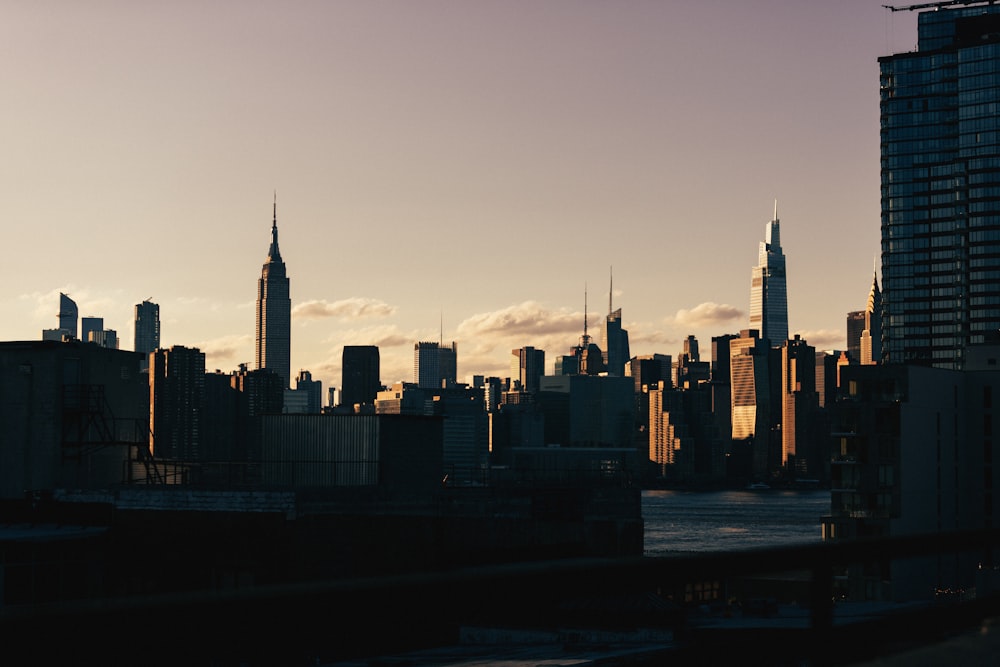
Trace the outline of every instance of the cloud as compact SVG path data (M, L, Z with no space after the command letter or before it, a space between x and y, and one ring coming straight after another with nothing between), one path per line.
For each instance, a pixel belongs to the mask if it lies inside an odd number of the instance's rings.
M254 346L254 336L249 334L242 335L229 335L196 343L192 345L206 354L206 370L223 366L222 362L251 363Z
M460 323L456 329L462 339L470 339L481 335L498 334L509 336L530 336L559 334L571 332L582 331L583 319L582 314L563 309L551 310L534 301L527 301L498 310L484 313L474 314Z
M691 309L681 309L677 311L673 318L674 325L696 328L724 325L745 317L744 312L737 308L726 304L719 304L712 302L704 302Z
M331 318L338 318L346 320L391 316L396 311L395 307L378 300L355 297L330 303L324 300L316 300L306 301L294 306L291 314L294 319L313 320Z
M797 331L793 335L798 335L810 345L818 350L841 349L845 346L845 340L846 334L842 331L824 329L818 330Z

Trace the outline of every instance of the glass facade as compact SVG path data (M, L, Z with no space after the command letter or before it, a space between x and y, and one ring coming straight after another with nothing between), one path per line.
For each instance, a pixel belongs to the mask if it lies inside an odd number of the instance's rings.
M1000 122L1000 9L991 5L925 12L918 15L918 51L880 58L882 298L883 314L882 360L889 363L910 363L956 369L963 368L966 346L983 341L987 333L1000 329Z
M780 243L780 225L777 214L777 204L775 204L774 218L765 225L765 240L760 243L759 250L758 265L752 268L750 303L750 328L758 330L762 340L769 341L769 346L776 347L782 345L788 337L787 291L785 258Z

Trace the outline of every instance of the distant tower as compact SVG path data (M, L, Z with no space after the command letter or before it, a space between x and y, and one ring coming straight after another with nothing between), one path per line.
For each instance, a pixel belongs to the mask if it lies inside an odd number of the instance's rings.
M511 373L510 378L512 386L510 390L515 391L515 381L518 390L528 392L537 392L539 388L539 378L544 375L545 357L545 351L529 346L512 350Z
M624 377L626 364L631 357L629 349L628 332L622 328L621 309L613 310L612 298L613 294L613 276L612 278L609 293L609 311L605 322L604 335L605 350L603 356L608 376Z
M160 332L159 305L147 299L135 306L134 331L134 350L147 355L160 347Z
M861 356L861 339L866 327L866 315L864 310L848 312L846 318L846 335L847 347L846 352L850 360L854 363L859 363Z
M60 293L60 306L58 315L59 321L59 329L73 338L78 338L78 333L77 325L78 321L78 311L77 304L69 297L66 294Z
M98 317L88 316L81 319L80 339L85 342L95 342L95 336L104 329L104 322L102 317Z
M417 342L414 347L414 380L420 389L440 389L443 385L452 386L457 382L457 345L454 341L449 348L437 342Z
M877 270L873 270L873 279L864 314L864 327L860 340L860 363L864 365L877 364L881 362L881 336L882 332L881 311L881 295L878 284L877 275Z
M340 403L347 406L362 405L374 405L375 398L381 388L380 375L380 359L379 348L373 345L359 346L344 345L342 356L342 382Z
M778 347L788 339L788 328L786 270L785 258L780 245L780 227L777 212L777 204L775 200L774 217L765 227L765 240L760 243L758 265L753 268L750 301L750 329L759 330L761 339L772 347Z
M256 316L256 368L272 370L281 378L282 385L287 388L290 381L290 314L291 310L289 280L279 250L275 199L271 238L267 259L263 265L261 277L258 281L258 292Z

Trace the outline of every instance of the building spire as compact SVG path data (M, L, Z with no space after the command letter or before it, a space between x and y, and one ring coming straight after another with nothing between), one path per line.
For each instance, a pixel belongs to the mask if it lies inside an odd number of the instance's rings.
M773 220L776 221L778 220L778 205L777 200L775 197L774 204L774 211Z
M613 297L613 267L609 267L609 305L608 316L610 317L613 312L613 305L612 301Z
M271 233L271 241L268 253L268 262L281 262L281 259L278 242L278 233L276 221L276 189L274 195L272 228Z

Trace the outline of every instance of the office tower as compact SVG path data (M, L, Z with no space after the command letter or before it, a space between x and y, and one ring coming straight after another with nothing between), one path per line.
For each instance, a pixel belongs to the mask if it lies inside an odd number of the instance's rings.
M380 359L379 348L373 345L355 346L345 345L342 352L342 383L340 399L340 403L346 406L363 405L373 405L376 397L381 388L380 375Z
M276 203L275 201L270 243L267 259L262 268L261 277L258 281L258 292L256 318L256 369L269 369L279 376L284 387L288 388L290 380L290 314L291 310L289 280L286 274L286 267L280 255L276 222Z
M625 365L630 358L628 332L622 328L621 308L614 310L612 302L613 290L613 279L609 293L609 310L604 325L604 341L605 349L603 353L603 358L605 369L609 376L623 377Z
M102 317L81 317L80 339L85 342L94 342L92 334L102 331L104 327L103 319Z
M77 338L77 334L78 310L77 305L71 298L60 292L60 304L58 316L59 322L59 329L73 338Z
M846 352L849 358L855 363L859 363L861 356L861 339L866 327L866 314L864 310L848 312L846 318L846 337L847 345Z
M758 265L752 269L750 304L750 328L760 331L760 337L772 347L780 346L788 337L787 291L786 284L786 265L780 242L780 226L775 202L774 217L765 227L765 240L759 244Z
M739 337L729 340L730 359L731 425L731 437L733 441L743 441L750 444L751 474L758 479L767 477L772 466L770 461L771 399L770 346L760 337L757 330L741 330Z
M545 357L545 352L529 346L512 350L511 373L510 379L511 383L511 391L537 392L540 378L544 375Z
M864 315L864 327L860 341L860 356L859 363L865 365L878 364L881 360L881 343L882 323L881 296L877 279L877 273L874 273L871 287Z
M453 341L450 347L445 347L437 342L417 342L414 348L414 380L419 388L437 389L443 386L452 386L457 383L457 344Z
M160 347L160 332L159 305L147 299L140 303L135 305L134 330L134 350L147 355Z
M200 453L200 430L205 394L205 354L198 349L174 346L168 349L158 349L150 354L149 377L150 414L149 418L150 450L156 458L196 460Z
M110 349L118 349L119 345L116 330L110 329L100 329L102 330L91 331L88 335L88 341Z
M1000 279L1000 196L1000 136L996 123L1000 89L992 72L1000 68L1000 6L994 4L948 8L941 2L935 10L918 14L918 50L880 58L882 296L883 311L882 360L887 363L909 363L953 369L963 369L967 346L985 341L986 333L1000 329Z

